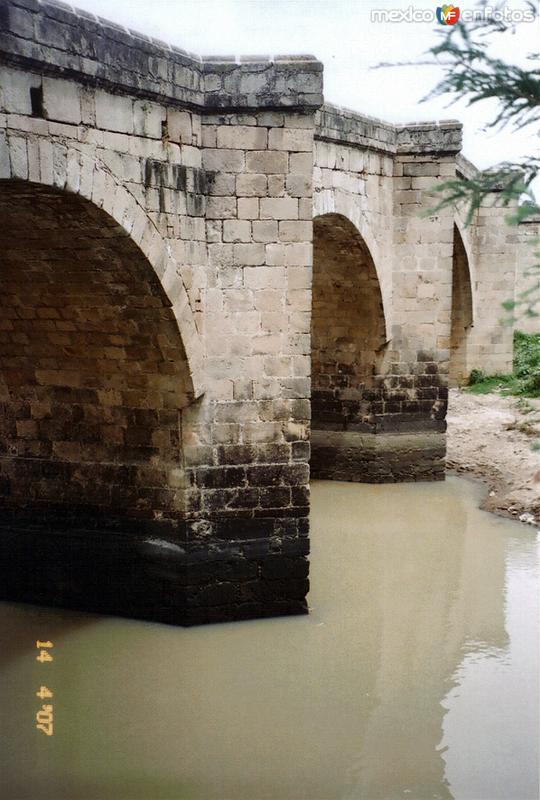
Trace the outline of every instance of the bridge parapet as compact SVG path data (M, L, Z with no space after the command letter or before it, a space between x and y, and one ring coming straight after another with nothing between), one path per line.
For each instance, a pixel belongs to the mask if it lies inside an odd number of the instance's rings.
M325 103L316 115L315 121L316 129L315 133L316 139L348 145L392 155L400 153L437 154L457 154L462 148L462 124L456 120L447 120L436 122L415 122L397 125L344 108Z
M312 56L259 56L203 58L64 3L39 0L3 0L0 4L0 49L3 61L28 67L35 66L49 74L156 101L182 105L200 110L216 108L232 110L244 108L318 108L322 102L322 64Z

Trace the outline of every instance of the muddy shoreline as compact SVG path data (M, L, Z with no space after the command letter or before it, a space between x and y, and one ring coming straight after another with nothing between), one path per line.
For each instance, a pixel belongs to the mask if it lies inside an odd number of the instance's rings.
M447 469L452 474L473 478L482 482L487 491L481 505L484 510L527 523L540 525L540 451L533 450L533 443L540 440L540 400L504 397L497 394L475 395L459 390L451 390L448 410Z

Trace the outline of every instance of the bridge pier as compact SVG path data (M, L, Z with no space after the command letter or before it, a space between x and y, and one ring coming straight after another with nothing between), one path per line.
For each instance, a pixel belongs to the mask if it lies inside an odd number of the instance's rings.
M447 400L452 286L453 214L451 208L428 214L435 201L431 193L435 186L455 175L455 159L462 143L459 123L394 126L324 105L317 118L314 179L315 201L313 310L312 327L313 365L312 476L321 478L373 482L413 480L438 480L444 478L445 420Z

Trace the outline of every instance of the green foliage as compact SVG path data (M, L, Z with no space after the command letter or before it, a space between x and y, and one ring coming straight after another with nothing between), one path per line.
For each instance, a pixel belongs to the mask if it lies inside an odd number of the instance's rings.
M483 370L477 369L473 369L470 374L468 384L470 386L483 382L485 380L486 376Z
M489 53L489 41L486 37L490 34L511 32L511 27L486 14L482 20L468 25L462 22L446 32L441 31L442 41L430 49L437 63L448 68L444 77L429 94L426 99L450 93L467 100L469 106L485 100L496 99L498 103L497 111L486 127L503 128L507 123L518 129L540 121L540 69L509 64ZM487 8L487 3L479 3L479 10ZM537 54L528 56L532 62L537 58ZM531 3L531 9L536 16L536 8Z
M527 56L532 65L525 67L509 63L489 52L490 36L512 34L516 24L504 22L504 15L487 14L489 8L501 11L506 2L496 3L481 0L475 10L481 12L473 23L466 23L461 19L457 25L437 30L439 40L427 53L428 58L415 64L444 68L444 76L424 100L448 94L454 100L463 99L471 106L483 101L496 102L494 115L485 127L499 130L508 127L517 130L540 123L540 69L538 65L538 53L532 53ZM441 199L428 213L432 214L446 207L461 207L466 211L466 225L470 224L480 206L499 204L509 209L507 220L510 224L517 224L528 218L540 215L540 207L530 187L532 182L540 173L540 156L528 155L518 162L504 162L491 169L481 170L472 176L448 180L433 189L433 195ZM536 263L527 271L531 286L516 298L509 299L503 306L512 316L508 321L513 323L523 316L539 316L538 307L540 300L540 253L535 252ZM528 6L534 17L538 16L537 4L529 1Z
M511 33L510 26L487 15L482 21L471 25L459 24L442 34L442 40L429 51L437 63L446 67L444 77L427 97L449 94L466 100L469 106L485 100L497 100L496 113L486 127L500 129L509 126L515 130L537 124L540 120L540 70L537 66L526 68L511 64L491 55L488 49L489 35ZM540 207L530 187L532 182L540 173L540 157L535 155L525 157L519 162L503 162L493 169L480 171L472 177L447 181L435 190L442 198L434 210L460 205L466 209L466 224L470 224L476 211L484 204L496 202L511 210L506 220L511 224L518 224L526 219L540 214ZM507 322L515 323L520 317L539 316L537 309L540 298L540 253L534 252L536 262L527 270L531 282L528 289L503 304L512 317ZM528 59L538 64L538 54L529 54ZM528 385L531 391L536 390L536 384L532 378ZM537 15L537 7L530 2L530 9ZM486 7L486 1L479 4L480 10Z
M517 331L514 335L514 349L513 372L509 375L496 375L488 376L481 370L473 369L469 377L468 391L475 394L486 394L496 392L507 395L512 395L524 397L540 397L540 334L527 334Z
M512 382L512 375L495 375L489 376L483 375L480 379L480 377L467 387L468 391L473 394L487 394L499 392L503 394L514 394L511 390Z
M514 333L514 373L516 377L524 379L532 378L536 379L540 379L540 333L534 334L527 334L517 331Z
M465 225L470 224L476 211L487 198L492 200L495 193L499 204L505 207L511 206L511 213L506 217L508 224L517 224L530 217L540 213L540 209L529 187L530 183L536 178L540 168L540 160L534 157L529 157L520 163L512 162L504 162L492 169L479 171L470 178L457 178L446 181L432 189L433 196L442 195L441 200L426 214L433 214L446 207L461 205L466 208ZM516 201L521 199L517 206Z

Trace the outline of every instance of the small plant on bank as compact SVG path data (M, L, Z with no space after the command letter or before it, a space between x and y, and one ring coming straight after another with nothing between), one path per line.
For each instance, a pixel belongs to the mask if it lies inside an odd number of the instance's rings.
M486 378L484 371L480 369L473 369L470 373L468 383L469 386L471 386L484 382Z

